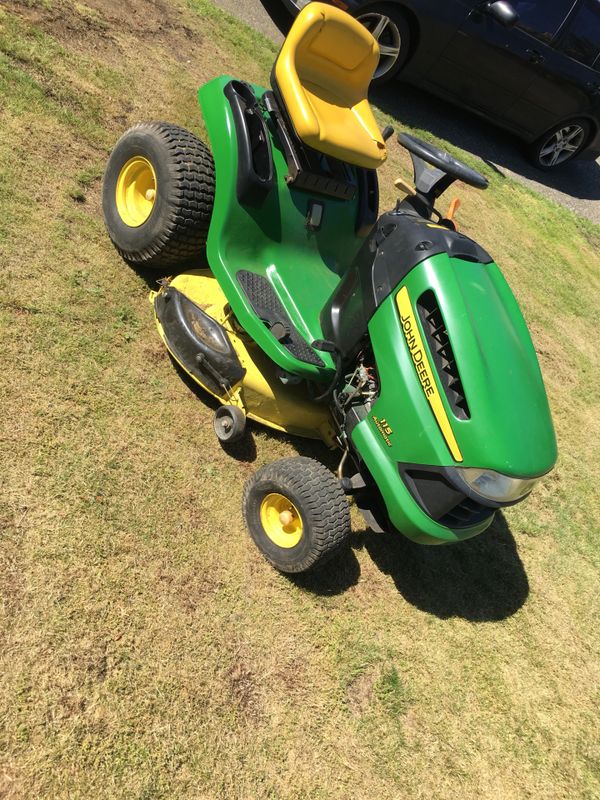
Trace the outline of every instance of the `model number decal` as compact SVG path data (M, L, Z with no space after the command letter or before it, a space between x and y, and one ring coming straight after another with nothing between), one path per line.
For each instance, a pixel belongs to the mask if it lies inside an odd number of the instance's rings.
M392 447L392 443L389 437L393 432L392 428L390 427L385 418L379 419L377 416L373 415L372 418L388 447Z

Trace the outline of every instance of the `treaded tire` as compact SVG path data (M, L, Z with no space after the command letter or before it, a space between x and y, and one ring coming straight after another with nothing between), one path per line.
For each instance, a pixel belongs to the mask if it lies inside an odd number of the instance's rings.
M215 174L213 158L207 146L193 134L178 126L163 122L145 122L134 125L119 139L108 160L103 183L103 212L109 237L124 260L135 266L157 268L183 266L198 257L206 242L214 202ZM149 218L136 228L126 225L118 212L116 200L117 180L124 165L134 156L142 156L150 162L156 175L156 199Z
M243 515L250 534L260 551L275 568L286 573L297 573L304 572L324 563L336 554L348 541L351 530L350 512L347 500L340 484L335 477L324 465L311 458L299 456L279 460L261 468L246 482L243 495ZM303 522L302 538L293 548L278 547L267 534L262 524L260 512L262 502L269 493L280 493L293 502Z

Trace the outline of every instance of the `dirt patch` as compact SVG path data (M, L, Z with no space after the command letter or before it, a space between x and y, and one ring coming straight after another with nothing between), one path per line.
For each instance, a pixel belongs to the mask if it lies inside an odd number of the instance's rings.
M244 661L238 659L234 663L229 672L228 677L231 693L238 707L241 714L245 717L253 719L258 716L258 693L254 675L252 671Z
M68 49L106 59L117 53L123 53L127 50L126 41L133 38L150 44L155 51L159 46L170 52L178 61L186 61L191 58L190 47L199 46L202 41L201 34L182 22L182 12L176 5L157 0L90 0L86 3L72 3L60 2L48 7L18 0L9 0L7 7L64 44Z
M143 357L146 362L152 365L161 363L168 360L168 355L166 350L162 343L155 342L157 343L148 343L143 346Z
M368 710L372 703L374 698L374 689L380 674L380 669L371 667L359 675L348 685L347 694L348 707L354 715L361 716Z
M216 594L223 586L222 581L214 580L207 576L200 576L196 572L179 574L165 568L157 571L156 578L168 593L170 597L170 601L178 603L187 613L193 613L203 608L206 603L206 599Z

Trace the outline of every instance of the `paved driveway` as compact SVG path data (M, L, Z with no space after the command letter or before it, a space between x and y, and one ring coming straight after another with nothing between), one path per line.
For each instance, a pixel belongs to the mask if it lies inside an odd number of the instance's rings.
M576 161L554 174L543 173L534 169L522 155L522 142L476 116L404 84L396 82L373 92L372 98L376 104L399 120L413 126L423 128L481 158L495 167L501 175L510 175L554 201L600 224L600 161ZM279 0L214 0L220 7L243 20L278 43L282 41L281 29L286 24L286 15Z

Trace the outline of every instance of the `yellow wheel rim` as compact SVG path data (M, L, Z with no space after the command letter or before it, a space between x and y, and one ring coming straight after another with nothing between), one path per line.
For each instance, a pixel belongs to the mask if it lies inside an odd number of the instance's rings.
M272 493L265 496L261 504L260 513L261 524L269 539L281 548L291 548L297 545L303 536L303 522L296 506L287 498L283 495L278 493Z
M122 168L117 179L116 190L116 205L119 215L124 223L131 227L138 227L146 222L152 212L155 203L157 190L157 182L155 172L151 164L145 157L135 156L128 161Z

